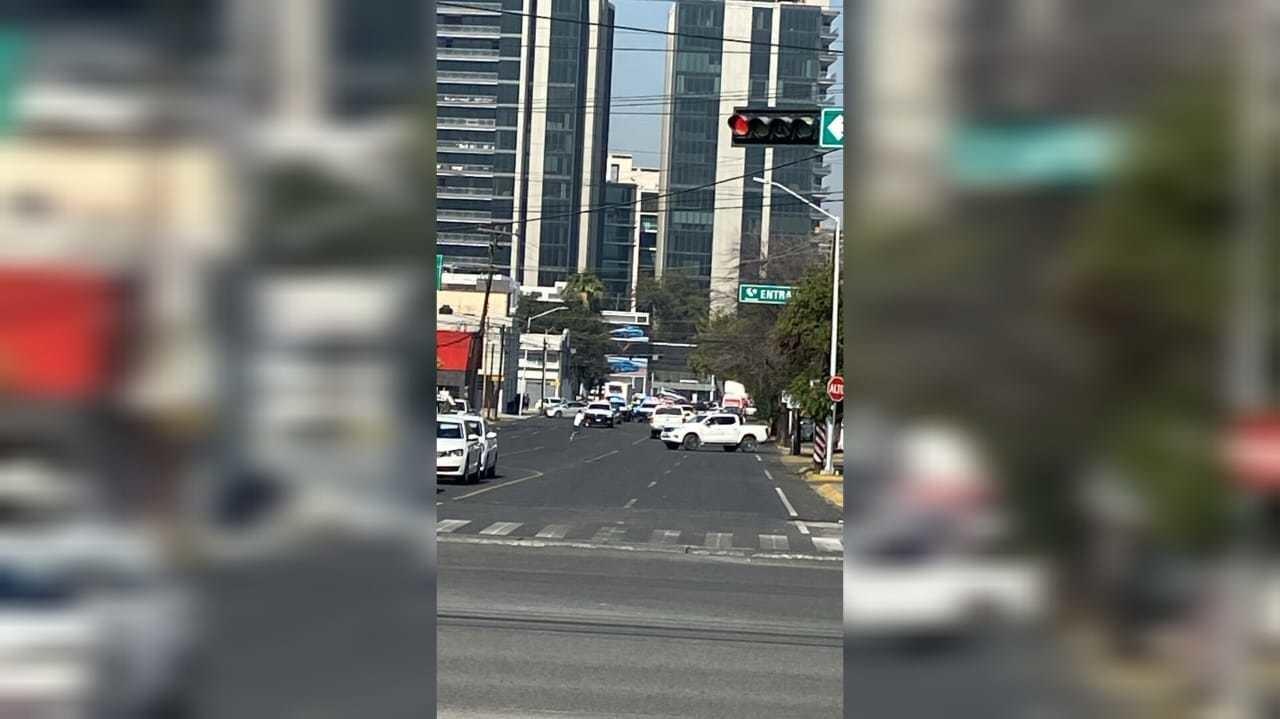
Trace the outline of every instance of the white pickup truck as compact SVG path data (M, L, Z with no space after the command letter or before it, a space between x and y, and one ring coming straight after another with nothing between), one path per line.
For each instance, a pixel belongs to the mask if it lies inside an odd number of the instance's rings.
M768 427L762 424L746 424L741 416L730 413L716 413L708 416L696 422L690 422L662 430L659 437L669 449L683 448L687 450L695 450L704 445L722 446L725 451L735 451L740 448L746 451L753 451L768 438Z

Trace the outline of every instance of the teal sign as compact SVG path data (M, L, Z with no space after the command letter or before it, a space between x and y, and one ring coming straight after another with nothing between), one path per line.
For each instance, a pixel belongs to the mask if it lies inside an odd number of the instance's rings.
M786 286L751 284L741 284L739 288L739 303L785 305L790 299L793 291L792 287Z
M0 29L0 134L5 134L11 131L16 121L16 99L26 47L24 39L18 32Z
M436 288L438 291L442 283L443 269L443 256L438 254L435 259L435 276Z
M846 131L843 116L844 112L843 108L823 108L821 112L820 131L820 147L827 148L843 148Z
M1120 136L1114 127L1103 123L1081 122L1061 122L1010 126L972 126L959 128L952 137L948 161L950 175L959 184L979 187L1029 185L1086 184L1098 181L1114 169L1121 152Z

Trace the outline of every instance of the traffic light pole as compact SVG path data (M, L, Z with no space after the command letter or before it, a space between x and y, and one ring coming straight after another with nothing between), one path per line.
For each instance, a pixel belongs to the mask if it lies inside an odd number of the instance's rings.
M833 262L832 279L831 326L829 357L829 378L837 375L839 286L840 272L840 255L839 250L841 222L839 217L827 211L784 185L772 180L756 177L754 181L772 186L784 191L832 220L835 225L832 253ZM837 404L832 401L827 422L827 445L823 461L823 471L827 474L834 473L834 450L837 445L835 437L835 420L837 412Z

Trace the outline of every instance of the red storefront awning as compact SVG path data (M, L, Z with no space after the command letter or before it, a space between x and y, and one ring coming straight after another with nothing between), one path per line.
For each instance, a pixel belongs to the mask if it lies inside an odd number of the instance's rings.
M88 400L106 391L111 377L112 348L120 329L120 296L115 282L101 276L64 270L0 268L0 395L64 401Z
M437 330L437 357L439 370L465 372L468 367L475 333L449 330Z

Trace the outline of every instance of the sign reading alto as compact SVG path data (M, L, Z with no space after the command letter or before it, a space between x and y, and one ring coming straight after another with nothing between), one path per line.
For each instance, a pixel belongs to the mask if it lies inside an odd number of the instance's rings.
M788 303L794 289L789 286L754 284L740 284L739 289L739 303L766 304L783 305Z

